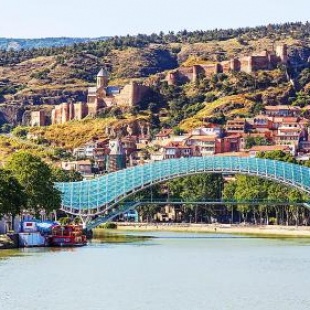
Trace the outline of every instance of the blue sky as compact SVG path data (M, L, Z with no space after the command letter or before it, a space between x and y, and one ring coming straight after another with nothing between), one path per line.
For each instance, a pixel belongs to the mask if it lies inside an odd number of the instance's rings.
M59 36L90 37L144 33L178 31L183 29L192 30L205 30L217 28L233 28L249 26L264 25L271 23L277 23L310 20L309 0L262 0L258 1L244 0L120 0L0 0L0 37L33 38Z

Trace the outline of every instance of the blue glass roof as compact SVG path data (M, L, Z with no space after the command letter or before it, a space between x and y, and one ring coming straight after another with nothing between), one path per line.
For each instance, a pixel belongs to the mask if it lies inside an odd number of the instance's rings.
M62 192L62 203L64 210L73 213L81 214L86 211L94 213L100 213L100 211L122 200L131 194L153 184L162 182L171 179L192 174L207 172L226 173L238 173L258 176L290 185L310 193L310 169L304 166L266 159L243 157L209 156L211 157L196 157L165 160L128 168L123 170L104 175L98 178L91 180L77 182L55 183L55 187Z

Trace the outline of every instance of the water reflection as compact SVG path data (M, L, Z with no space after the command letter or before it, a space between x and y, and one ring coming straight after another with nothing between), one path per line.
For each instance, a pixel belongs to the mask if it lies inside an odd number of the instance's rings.
M105 230L97 230L94 232L94 236L93 238L89 240L89 244L101 244L105 243L110 244L117 244L134 243L138 243L148 241L155 237L149 236L139 235L123 233L118 233Z
M22 256L22 255L18 249L6 249L4 250L0 250L0 260L10 258L8 257L17 256Z

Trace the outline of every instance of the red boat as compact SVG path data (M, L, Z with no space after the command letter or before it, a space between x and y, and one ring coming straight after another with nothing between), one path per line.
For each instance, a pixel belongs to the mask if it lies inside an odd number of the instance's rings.
M52 227L52 234L49 238L49 242L51 246L83 246L87 244L87 240L86 235L83 234L83 227L80 225L75 225L71 224L69 225L57 225Z

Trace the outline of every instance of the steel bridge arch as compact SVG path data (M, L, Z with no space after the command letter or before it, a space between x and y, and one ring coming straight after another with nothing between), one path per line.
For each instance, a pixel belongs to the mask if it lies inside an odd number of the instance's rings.
M132 167L105 175L92 180L76 182L69 182L55 183L55 187L62 193L62 205L61 209L67 213L82 216L93 216L103 214L133 194L155 184L181 177L201 173L243 174L261 177L294 187L306 193L310 193L310 168L303 166L280 161L265 159L244 157L228 156L208 156L206 157L196 157L164 160L143 165Z

